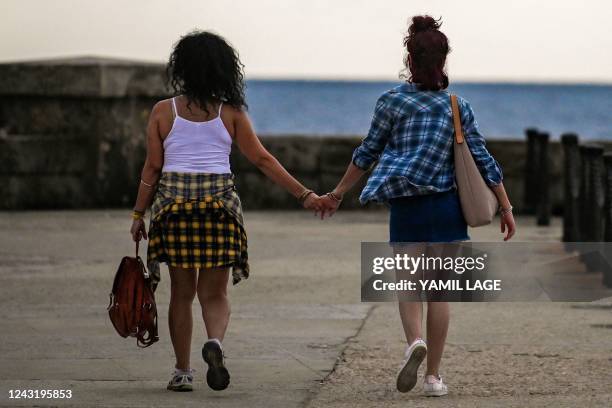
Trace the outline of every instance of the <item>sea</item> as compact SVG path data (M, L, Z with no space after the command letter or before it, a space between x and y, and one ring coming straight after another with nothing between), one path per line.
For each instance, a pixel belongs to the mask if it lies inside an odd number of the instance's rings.
M481 130L487 139L523 139L527 128L533 127L550 134L552 139L558 139L561 134L568 132L577 133L581 139L600 140L612 139L612 85L558 84L470 83L453 83L448 90L462 96L470 102ZM313 135L362 136L367 134L376 100L384 92L402 82L299 80L248 80L247 85L247 100L250 116L259 135Z

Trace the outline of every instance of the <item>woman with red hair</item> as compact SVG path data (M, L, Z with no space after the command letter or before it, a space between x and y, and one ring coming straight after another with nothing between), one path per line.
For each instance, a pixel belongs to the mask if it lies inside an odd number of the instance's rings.
M415 16L404 39L407 54L405 64L410 74L407 82L386 92L378 99L369 133L356 150L344 176L334 190L321 199L327 213L332 214L336 211L345 193L350 190L363 174L376 164L360 197L362 204L371 201L386 203L390 209L390 243L442 243L468 240L467 227L456 191L453 155L454 132L450 94L446 90L450 82L444 68L449 48L447 36L440 31L440 23L429 16ZM423 301L399 302L399 310L407 342L405 357L397 378L397 389L401 392L409 391L417 384L417 370L423 360L428 359L423 389L426 396L442 396L449 392L439 374L439 369L449 324L449 303L427 299L427 344L422 336ZM464 136L481 175L497 196L500 207L502 233L506 232L504 240L510 239L515 233L515 224L510 203L502 182L502 172L500 166L487 150L470 105L465 99L458 97Z

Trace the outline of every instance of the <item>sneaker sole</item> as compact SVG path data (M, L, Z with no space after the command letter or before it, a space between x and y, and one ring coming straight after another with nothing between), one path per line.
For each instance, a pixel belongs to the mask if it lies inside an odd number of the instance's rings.
M176 392L188 392L193 391L193 386L188 384L184 384L177 386L173 386L169 385L167 386L167 390L173 391Z
M448 394L448 391L424 391L424 395L427 397L439 397L444 396Z
M419 366L423 361L427 353L427 350L425 346L416 346L409 359L399 373L397 379L397 391L404 393L413 389L417 382L417 374Z
M218 344L211 342L207 342L202 349L202 356L204 360L208 365L208 369L206 377L208 386L215 391L220 391L226 389L230 382L230 376L228 371L224 365L222 351Z

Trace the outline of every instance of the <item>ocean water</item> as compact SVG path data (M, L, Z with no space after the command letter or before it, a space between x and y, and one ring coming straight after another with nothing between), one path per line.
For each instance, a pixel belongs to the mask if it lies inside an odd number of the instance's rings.
M481 129L487 138L524 138L524 128L533 127L550 133L553 140L566 132L574 132L584 139L612 139L612 85L554 85L479 83L458 83L452 85L449 90L462 96L470 101ZM290 81L284 80L249 80L247 84L247 99L250 114L257 132L262 135L301 134L326 135L366 135L376 100L385 91L395 86L401 82Z

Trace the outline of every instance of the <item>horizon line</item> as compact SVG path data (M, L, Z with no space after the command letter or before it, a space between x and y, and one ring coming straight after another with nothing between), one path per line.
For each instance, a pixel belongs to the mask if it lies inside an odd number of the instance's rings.
M506 77L492 78L457 77L450 80L450 85L454 84L497 84L520 85L573 85L596 86L612 86L612 80L594 79L545 79L535 78L531 79L519 78L508 78ZM363 82L367 83L390 82L401 83L405 81L400 78L384 77L341 77L333 75L326 76L320 75L310 76L276 75L278 76L266 75L248 75L244 77L248 81L272 81L301 82Z
M451 83L470 84L500 84L523 85L568 85L601 86L612 86L612 79L592 78L542 78L537 76L533 78L491 77L478 78L471 76L451 77ZM337 74L318 74L310 75L288 74L260 74L245 74L245 80L265 81L324 82L404 82L401 78L383 75L361 76L341 76ZM114 60L119 63L136 63L165 65L166 61L153 59L128 58L120 56L105 56L93 54L82 54L78 55L61 55L50 57L36 57L20 59L0 59L0 64L50 62L66 60L103 59Z

